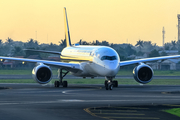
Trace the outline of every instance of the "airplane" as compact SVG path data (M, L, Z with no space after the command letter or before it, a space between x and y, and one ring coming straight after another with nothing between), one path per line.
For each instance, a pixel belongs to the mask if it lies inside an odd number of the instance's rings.
M51 66L57 67L59 71L59 81L55 81L54 84L55 87L64 86L62 87L67 87L68 85L67 81L63 80L64 77L70 72L72 75L81 77L86 78L84 77L89 77L93 78L98 76L102 76L105 77L105 83L104 81L106 91L107 90L112 90L114 86L115 87L118 87L118 82L117 80L113 80L119 71L120 67L129 65L134 64L139 64L134 68L133 73L134 79L138 82L142 84L145 84L150 82L153 78L153 74L154 74L153 70L149 65L145 64L146 62L153 61L169 59L176 58L180 58L180 55L168 56L149 58L142 59L138 59L126 61L120 61L120 58L118 54L113 48L105 46L96 46L82 45L76 44L72 45L71 43L68 20L66 9L65 7L64 10L65 32L66 44L67 45L61 52L53 51L49 51L37 50L25 49L33 51L48 53L61 55L60 56L61 61L52 61L44 60L30 59L22 58L10 57L6 57L0 56L0 59L11 60L16 61L29 62L36 63L36 65L32 71L32 76L35 81L41 84L46 84L50 82L52 78L52 71L50 67Z

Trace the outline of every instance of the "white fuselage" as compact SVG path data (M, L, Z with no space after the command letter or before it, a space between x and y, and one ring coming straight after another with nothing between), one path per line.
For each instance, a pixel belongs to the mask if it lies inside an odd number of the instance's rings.
M79 71L75 73L72 73L73 75L85 77L92 77L99 76L114 77L118 72L120 67L119 62L120 64L120 60L119 56L115 50L109 47L103 46L85 46L79 45L77 46L73 46L64 48L61 53L61 61L71 63L79 63L81 67L82 71Z

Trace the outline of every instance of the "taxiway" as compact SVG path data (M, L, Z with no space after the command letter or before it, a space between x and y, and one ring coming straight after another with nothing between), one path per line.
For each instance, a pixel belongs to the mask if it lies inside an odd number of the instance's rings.
M103 85L71 85L67 88L54 88L52 84L42 86L38 84L0 84L0 112L1 120L25 120L33 120L31 119L37 120L41 119L46 120L54 120L58 119L65 120L82 120L87 119L92 120L110 119L117 120L119 119L124 120L131 119L129 120L146 119L151 120L158 119L167 120L171 119L175 120L180 118L175 116L164 112L162 110L179 107L180 101L180 86L148 85L121 85L117 88L115 88L111 91L105 89Z

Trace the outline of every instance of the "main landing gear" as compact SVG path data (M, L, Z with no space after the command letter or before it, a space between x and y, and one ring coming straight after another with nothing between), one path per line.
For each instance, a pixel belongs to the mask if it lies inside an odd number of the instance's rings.
M69 72L70 71L63 72L63 70L61 68L60 71L58 69L59 74L58 72L59 76L59 81L55 81L54 84L55 87L59 87L61 84L63 87L67 87L68 85L67 81L63 81L63 79Z
M115 87L118 87L118 81L114 80L115 81L109 80L105 80L105 89L108 90L112 90L114 86Z

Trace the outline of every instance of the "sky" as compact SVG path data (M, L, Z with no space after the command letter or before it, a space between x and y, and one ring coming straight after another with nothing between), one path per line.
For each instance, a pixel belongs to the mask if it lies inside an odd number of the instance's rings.
M64 17L63 8L66 7L70 31L71 39L71 43L77 43L81 39L85 41L91 42L94 40L104 41L105 40L111 43L117 44L126 43L130 43L135 45L139 39L146 41L152 41L152 43L156 43L157 45L162 46L162 32L163 26L165 29L165 42L169 42L173 40L177 40L177 36L178 31L177 26L178 23L177 14L180 14L180 0L0 0L0 38L5 42L8 37L12 38L15 41L21 41L25 42L31 38L37 40L41 43L51 43L58 44L60 40L65 38L64 23Z

